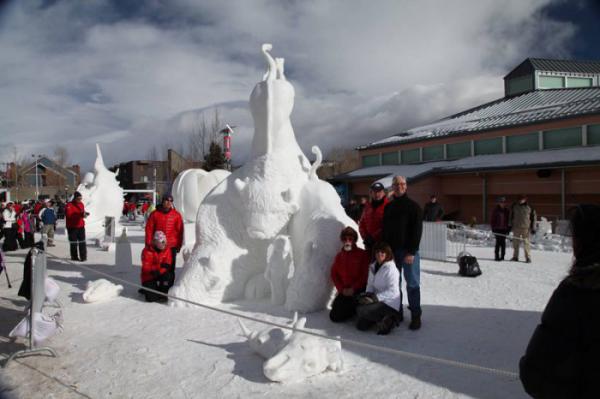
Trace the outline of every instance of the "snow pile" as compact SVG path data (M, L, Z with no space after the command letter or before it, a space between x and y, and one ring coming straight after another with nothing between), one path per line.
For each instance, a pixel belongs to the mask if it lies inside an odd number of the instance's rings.
M42 343L60 331L62 322L62 314L60 311L51 316L46 315L40 312L33 312L33 342L36 346ZM26 338L29 337L30 327L30 315L25 316L9 334L10 338L22 337Z
M263 80L256 85L250 97L250 105L255 127L250 161L223 180L205 197L198 210L196 229L196 243L170 294L190 300L202 302L215 302L272 295L274 301L280 302L282 292L272 292L265 275L267 264L280 264L294 271L289 281L290 287L287 291L285 305L288 310L315 311L325 308L332 289L328 274L330 266L337 250L339 233L346 224L357 228L355 223L345 215L339 197L328 183L318 180L314 172L318 162L312 167L296 142L290 119L294 101L294 87L284 78L283 59L273 59L269 53L271 45L263 45L263 53L269 66ZM292 247L290 262L289 253L274 247L286 240L290 240ZM276 279L285 283L284 272ZM177 301L170 304L177 306L187 306ZM272 267L267 275L274 276Z
M109 216L114 218L116 224L120 220L123 206L123 190L120 186L116 178L116 173L111 172L105 167L99 145L96 143L97 155L94 167L94 173L90 172L86 174L77 189L82 195L82 200L86 210L89 214L85 221L85 226L88 237L99 237L104 234L104 229L105 217Z
M86 290L83 294L83 298L84 302L89 303L100 302L107 301L113 298L118 297L123 289L123 285L116 285L112 283L105 279L100 279L88 282Z

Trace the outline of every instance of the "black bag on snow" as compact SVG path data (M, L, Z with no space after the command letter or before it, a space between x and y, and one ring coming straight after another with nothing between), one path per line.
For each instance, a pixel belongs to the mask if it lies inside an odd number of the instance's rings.
M466 277L476 277L482 274L482 272L480 268L476 257L468 253L460 253L457 260L459 265L459 270L458 275Z

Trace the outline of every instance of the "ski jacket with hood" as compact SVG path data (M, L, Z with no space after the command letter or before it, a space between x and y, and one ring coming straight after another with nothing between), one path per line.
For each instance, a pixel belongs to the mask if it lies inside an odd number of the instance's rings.
M162 208L158 208L150 214L145 229L145 241L146 247L150 247L152 244L152 239L155 231L163 231L167 238L167 248L173 248L180 249L183 243L183 238L184 230L182 217L179 212L172 208L165 212Z
M368 270L370 258L368 252L354 245L352 251L346 251L342 249L336 256L331 271L331 277L338 292L342 292L346 288L352 288L355 292L363 290L366 286L368 274Z

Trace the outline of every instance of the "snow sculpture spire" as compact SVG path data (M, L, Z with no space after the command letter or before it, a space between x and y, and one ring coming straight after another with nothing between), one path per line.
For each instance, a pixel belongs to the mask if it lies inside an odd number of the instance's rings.
M94 168L96 171L97 172L102 169L106 169L101 152L100 148L98 143L96 143L96 147L97 157L95 163Z

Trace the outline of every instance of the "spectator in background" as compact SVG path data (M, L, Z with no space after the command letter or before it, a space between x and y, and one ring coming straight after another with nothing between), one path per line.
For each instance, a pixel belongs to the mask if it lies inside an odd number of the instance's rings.
M531 263L530 242L530 233L535 234L536 211L528 204L527 197L525 194L519 196L519 201L512 205L510 223L514 238L513 239L513 249L514 249L512 261L518 261L519 253L519 248L522 242L524 250L526 263Z
M345 227L342 231L340 237L343 246L340 252L336 256L331 271L331 277L337 291L330 313L330 319L334 322L339 322L347 320L355 314L357 305L356 298L358 294L364 291L367 282L368 270L370 255L364 250L355 246L358 239L358 233L351 227Z
M357 199L351 198L353 199L350 199L349 203L345 210L347 215L353 220L358 223L362 213L362 210L356 200Z
M541 317L541 322L534 331L524 355L520 361L520 378L526 392L534 398L598 398L600 390L600 368L597 363L600 356L600 261L600 207L596 205L580 205L571 212L570 225L571 229L574 261L568 276L564 278L553 293Z
M443 208L439 203L435 194L430 196L430 201L425 204L423 214L423 220L425 221L434 222L441 221L444 214Z
M408 300L411 317L409 329L416 330L421 329L421 317L422 313L420 295L420 257L418 252L422 233L422 211L418 204L407 196L407 182L404 176L394 176L392 185L395 198L385 207L383 222L383 240L391 245L396 265L404 275L406 282ZM400 320L402 320L402 293L400 293Z
M34 246L34 238L36 218L32 214L32 208L28 207L24 207L18 217L18 222L19 227L23 234L22 239L20 242L21 248L30 248Z
M173 208L173 197L170 195L164 195L162 201L161 206L151 213L146 224L145 231L145 243L147 248L152 245L152 240L156 231L161 231L165 233L167 241L167 249L171 252L172 258L172 262L169 286L170 287L174 284L176 256L179 252L183 243L184 233L183 222L181 214Z
M54 239L55 228L57 217L54 208L54 201L46 201L44 205L39 214L39 218L42 223L42 235L44 235L48 238L47 245L49 247L53 247L56 245L53 243Z
M85 210L82 200L82 194L75 190L72 201L67 204L65 212L66 212L66 224L70 246L70 252L71 260L84 262L87 258L87 250L85 232L85 218L89 215Z
M495 236L495 247L494 252L496 261L501 261L505 259L506 241L506 237L510 230L509 223L510 212L506 206L506 200L504 196L497 199L497 204L492 213L491 220L491 229Z
M371 258L373 255L372 250L374 245L378 242L382 240L383 228L383 218L385 206L389 203L389 201L385 193L385 189L382 183L376 182L371 185L370 191L371 201L366 204L359 222L359 230L367 251Z
M3 252L14 251L18 249L17 238L17 215L14 209L14 203L10 200L6 205L6 206L2 213L2 217L4 222L3 230L4 234L4 242L2 248Z

